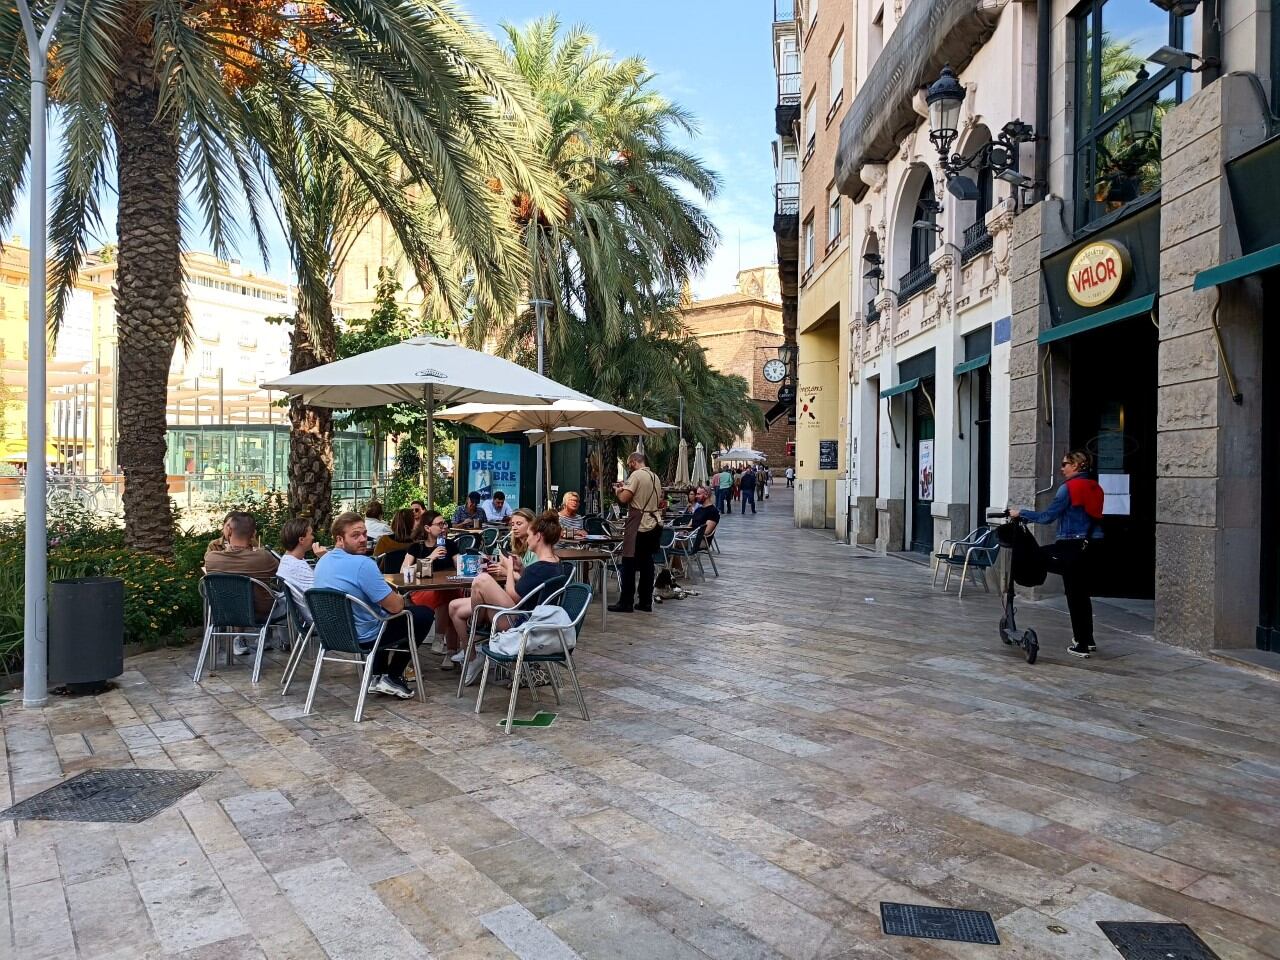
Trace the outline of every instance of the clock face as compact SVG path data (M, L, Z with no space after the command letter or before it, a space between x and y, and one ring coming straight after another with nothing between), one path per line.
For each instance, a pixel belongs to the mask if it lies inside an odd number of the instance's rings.
M786 366L781 359L774 358L767 361L763 368L764 377L770 382L776 383L782 381L786 375Z

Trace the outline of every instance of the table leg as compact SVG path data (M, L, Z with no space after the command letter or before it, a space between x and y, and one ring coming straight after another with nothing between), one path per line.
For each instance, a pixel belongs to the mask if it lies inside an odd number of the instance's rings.
M595 561L599 564L600 572L601 600L602 628L607 627L607 612L608 566L606 561Z

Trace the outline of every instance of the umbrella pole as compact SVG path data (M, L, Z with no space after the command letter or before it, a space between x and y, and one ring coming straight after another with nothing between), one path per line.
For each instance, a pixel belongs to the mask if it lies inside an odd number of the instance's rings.
M545 466L544 472L546 479L545 501L550 508L554 508L555 504L550 501L552 501L551 492L552 485L551 478L551 452L550 435L549 431L544 431L544 447L543 462Z
M434 407L434 385L429 383L425 386L424 394L427 422L427 465L426 480L427 498L429 509L434 509Z

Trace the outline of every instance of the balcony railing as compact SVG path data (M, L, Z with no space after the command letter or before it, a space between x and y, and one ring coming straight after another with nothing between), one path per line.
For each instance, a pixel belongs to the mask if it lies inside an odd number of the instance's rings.
M799 105L801 98L801 72L789 72L778 74L778 105Z
M881 315L880 310L875 299L870 299L867 304L864 316L866 325L870 325L879 321Z
M796 18L796 0L774 0L774 23L780 23L793 22Z
M775 184L776 215L798 215L800 192L800 184L796 182L784 182Z
M835 100L831 104L826 114L825 121L825 126L830 126L832 119L843 104L844 96L844 92L842 88L838 93Z
M903 274L899 279L898 301L903 303L922 292L934 286L936 282L936 277L929 264L925 263Z
M993 240L987 228L985 220L981 218L965 230L963 236L963 245L961 251L961 262L964 263L991 249L993 245Z

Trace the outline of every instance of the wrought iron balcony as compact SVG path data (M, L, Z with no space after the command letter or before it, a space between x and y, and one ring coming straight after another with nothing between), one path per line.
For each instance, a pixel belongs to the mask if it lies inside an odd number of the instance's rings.
M794 128L800 119L801 109L801 73L779 73L777 80L777 103L775 109L775 130L780 137L794 136Z
M775 194L776 204L775 211L776 215L798 215L800 198L800 184L796 182L783 182L775 184Z
M774 0L774 15L773 19L775 23L784 23L796 21L796 0Z
M778 105L799 104L801 99L801 72L789 72L778 74Z
M879 306L874 298L867 302L864 316L865 324L868 325L878 322L881 316Z
M929 264L925 263L903 274L899 279L898 301L903 303L922 292L933 287L936 282L936 277Z
M985 221L981 216L978 220L964 231L961 253L961 262L964 263L991 249L993 245L993 240L987 228Z

